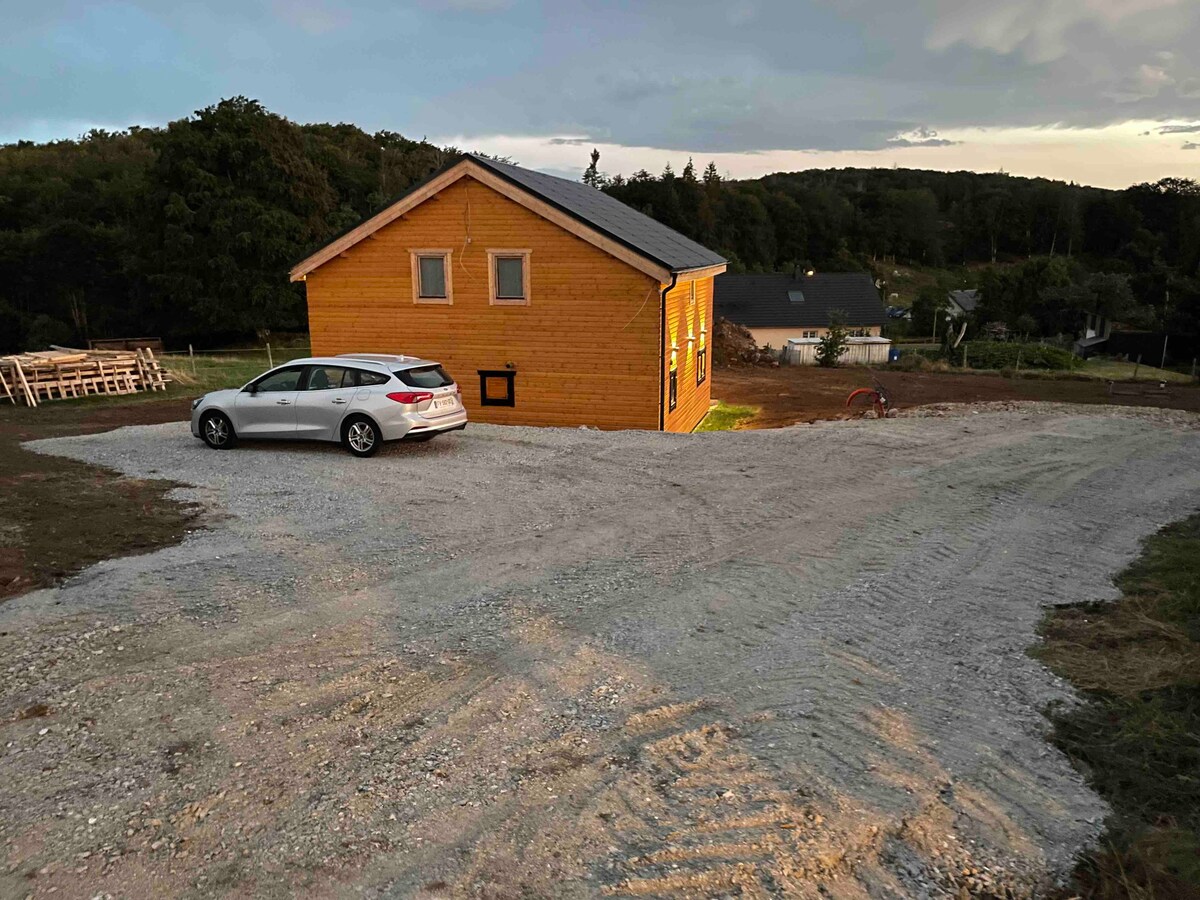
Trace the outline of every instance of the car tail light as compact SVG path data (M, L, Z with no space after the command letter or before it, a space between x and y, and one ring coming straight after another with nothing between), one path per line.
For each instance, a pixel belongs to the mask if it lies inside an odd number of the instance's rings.
M429 392L392 392L385 395L390 399L398 403L405 404L417 404L424 401L433 399L433 394Z
M461 390L461 386L456 384L455 388L457 389L455 391L456 395L461 395L462 391Z

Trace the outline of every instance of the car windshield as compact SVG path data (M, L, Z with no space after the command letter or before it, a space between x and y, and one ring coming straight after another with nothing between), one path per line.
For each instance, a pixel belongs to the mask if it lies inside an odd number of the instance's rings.
M399 370L394 373L403 383L410 387L423 388L436 388L448 386L455 383L440 365L433 365L423 366Z

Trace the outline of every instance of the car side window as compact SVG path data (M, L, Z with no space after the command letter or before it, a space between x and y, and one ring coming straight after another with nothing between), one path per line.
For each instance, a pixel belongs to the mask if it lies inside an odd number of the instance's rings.
M361 370L351 370L349 374L353 376L356 375L357 379L356 386L376 386L386 384L389 380L388 376L378 373Z
M348 373L345 368L330 366L314 366L310 370L306 391L338 389L344 386L343 380Z
M284 392L297 390L303 370L302 368L290 368L271 373L258 381L255 385L257 392Z

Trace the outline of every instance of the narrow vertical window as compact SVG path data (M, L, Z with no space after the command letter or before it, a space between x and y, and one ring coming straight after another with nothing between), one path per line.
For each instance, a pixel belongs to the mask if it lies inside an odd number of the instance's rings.
M530 301L530 275L529 266L530 250L488 250L489 266L490 300L493 305L527 305Z
M677 357L676 350L672 348L670 359L668 394L668 406L670 412L676 410L678 396L677 373Z
M706 379L707 373L707 347L701 346L697 353L696 385L702 385Z
M412 255L413 303L447 305L452 303L451 272L451 250L413 250Z

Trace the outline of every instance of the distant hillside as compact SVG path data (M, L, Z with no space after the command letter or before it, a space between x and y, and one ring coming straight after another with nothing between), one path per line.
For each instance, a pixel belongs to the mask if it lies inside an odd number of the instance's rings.
M286 282L289 264L451 160L457 151L347 124L297 125L244 98L232 98L161 128L92 133L77 141L0 146L0 352L107 335L152 333L199 345L274 330L305 328L303 290ZM1003 175L887 169L806 171L726 183L711 164L702 175L690 164L681 172L607 179L592 167L587 180L729 257L735 270L778 270L804 263L826 270L874 267L880 275L905 265L944 274L927 277L928 294L962 281L963 266L981 283L993 262L1021 264L1002 290L993 278L991 315L1047 330L1069 320L1055 310L1083 308L1102 295L1114 310L1131 296L1137 318L1197 334L1195 311L1200 304L1200 190L1194 182L1175 179L1113 191ZM1025 260L1053 257L1053 264L1028 267ZM1098 272L1117 281L1087 281Z

